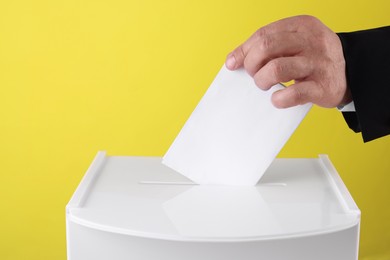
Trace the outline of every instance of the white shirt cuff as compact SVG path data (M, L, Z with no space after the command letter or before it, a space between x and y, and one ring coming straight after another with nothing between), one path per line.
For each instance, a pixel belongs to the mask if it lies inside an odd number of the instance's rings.
M351 102L346 105L342 106L338 106L337 109L341 112L356 112L353 100L352 102Z

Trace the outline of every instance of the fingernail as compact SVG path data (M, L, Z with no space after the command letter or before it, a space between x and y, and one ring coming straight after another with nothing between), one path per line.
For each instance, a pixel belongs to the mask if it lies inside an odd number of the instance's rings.
M236 59L235 59L234 55L230 54L227 59L226 64L227 68L231 70L235 68L236 63Z

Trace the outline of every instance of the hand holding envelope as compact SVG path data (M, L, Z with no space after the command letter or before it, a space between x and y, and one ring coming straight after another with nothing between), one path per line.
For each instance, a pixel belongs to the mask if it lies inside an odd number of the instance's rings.
M163 158L163 164L177 171L198 184L249 185L255 185L261 177L310 109L313 104L307 104L285 109L278 109L273 106L270 99L272 93L283 88L280 84L275 85L268 91L262 91L255 84L250 76L242 69L230 71L224 67L220 71L214 81L209 88Z

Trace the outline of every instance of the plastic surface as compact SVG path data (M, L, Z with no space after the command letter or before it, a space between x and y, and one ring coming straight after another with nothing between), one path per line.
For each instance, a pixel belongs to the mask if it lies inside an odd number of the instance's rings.
M101 152L96 158L67 207L67 221L68 259L85 259L98 256L88 248L92 247L101 252L124 243L123 248L113 250L120 255L114 260L132 256L141 259L152 259L150 250L126 252L128 247L146 245L162 247L154 253L161 259L183 259L183 252L168 253L169 258L162 258L161 254L176 247L184 250L184 241L189 248L189 253L204 259L220 259L213 256L213 250L221 250L224 245L232 250L236 247L236 253L221 253L221 259L238 259L230 257L254 243L253 251L242 253L248 259L252 259L261 247L269 259L283 259L283 255L278 248L296 245L296 256L288 259L309 259L316 254L302 255L300 246L305 247L310 244L326 252L328 258L316 259L357 259L359 234L360 212L336 171L326 156L314 159L276 159L256 186L246 187L203 185L195 185L183 176L161 164L161 158L106 156ZM344 245L340 252L330 252L328 246ZM194 252L201 248L210 250L209 257ZM293 256L295 249L288 254ZM210 244L215 244L214 249Z

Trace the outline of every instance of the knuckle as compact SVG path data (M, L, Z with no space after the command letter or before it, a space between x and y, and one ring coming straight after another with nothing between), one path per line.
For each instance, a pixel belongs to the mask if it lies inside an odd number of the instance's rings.
M294 88L292 89L293 93L292 98L293 103L297 104L301 104L303 100L303 94L300 88Z
M248 58L247 57L244 61L244 67L248 74L252 76L253 77L255 73L255 70L250 59Z
M298 31L300 31L309 32L313 34L318 35L321 30L315 31L317 30L313 30L314 28L319 29L321 28L321 21L317 18L313 16L309 15L302 15L295 17L296 19L296 21L295 21L298 25Z
M269 66L270 74L278 81L285 75L287 67L282 63L277 61L277 60L273 60L269 62Z
M267 50L272 46L273 42L273 40L271 36L267 33L265 27L258 29L255 34L256 41L258 44L258 48L259 46L260 50Z
M266 35L266 30L263 26L262 28L259 28L255 33L255 38L258 40L262 38Z
M235 52L235 57L239 57L240 59L244 59L246 55L246 54L242 45L239 46L239 47L235 49L234 54Z
M302 24L308 24L317 23L319 21L318 18L315 17L311 15L302 15L298 16L298 18Z
M273 39L268 35L264 35L263 37L259 39L259 46L261 50L266 51L270 49L272 47L273 43Z

